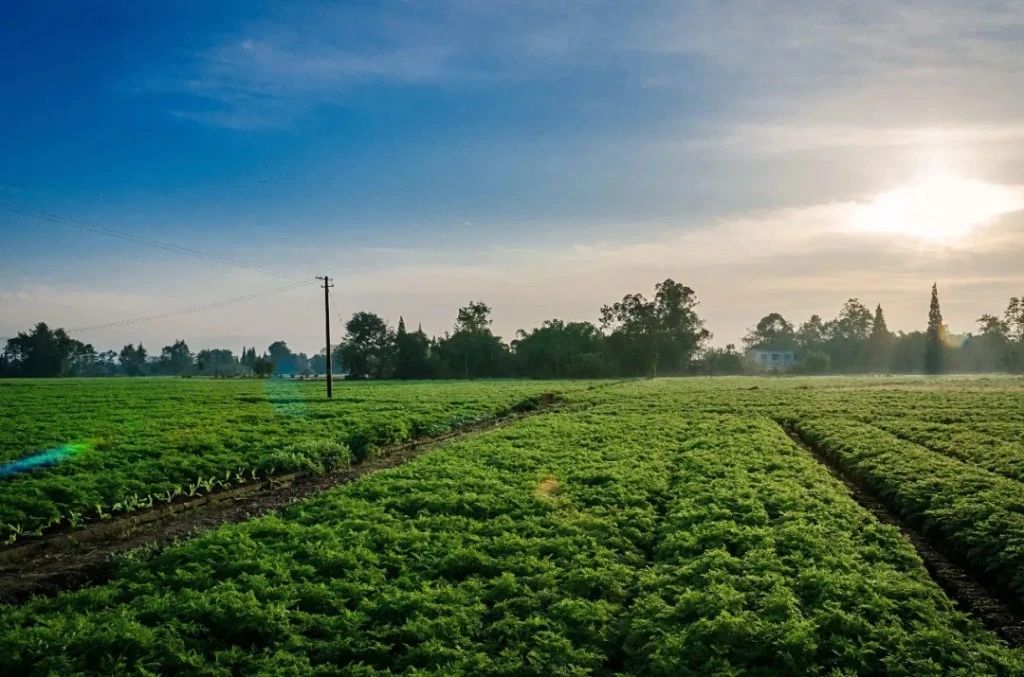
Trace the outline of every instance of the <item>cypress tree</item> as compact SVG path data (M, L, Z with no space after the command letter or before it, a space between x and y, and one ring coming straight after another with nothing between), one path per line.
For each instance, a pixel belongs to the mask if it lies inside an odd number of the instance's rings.
M872 329L868 339L867 348L868 368L873 371L884 371L888 365L892 341L892 334L887 330L887 325L881 305L876 306L872 324Z
M408 335L404 322L404 318L400 316L395 337L395 366L393 376L398 379L406 379L411 377L410 363L411 359Z
M943 322L937 292L937 286L933 282L928 320L924 361L924 372L930 374L937 374L942 373L944 366L944 353L945 347Z

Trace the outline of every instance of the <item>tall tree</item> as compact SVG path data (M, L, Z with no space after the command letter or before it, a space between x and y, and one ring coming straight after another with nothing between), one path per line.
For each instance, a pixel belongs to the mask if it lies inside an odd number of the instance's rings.
M1024 296L1011 298L1003 317L1008 343L1005 349L1004 365L1006 369L1016 372L1024 371Z
M671 279L667 279L655 286L655 296L656 312L661 324L661 334L660 362L671 371L678 372L687 368L696 355L711 337L711 333L704 328L704 323L695 310L698 304L694 290Z
M1007 335L1010 340L1020 343L1024 343L1024 296L1020 297L1012 297L1003 316L1003 321L1006 327Z
M274 364L273 374L286 375L304 374L309 371L309 359L305 354L292 352L285 341L276 341L268 347L267 351L270 361Z
M221 377L232 376L236 374L240 365L230 349L202 349L196 356L196 366L199 373L208 376Z
M70 357L68 370L67 374L75 376L98 376L103 375L102 370L98 364L98 356L94 347L90 344L86 344L76 340L74 343L74 348Z
M710 348L704 351L702 360L705 374L709 376L720 375L732 375L741 374L744 369L744 356L737 351L735 344L727 344L726 348Z
M659 356L659 326L654 302L648 300L640 293L626 295L618 302L601 307L601 326L603 330L611 330L607 340L611 353L619 366L620 371L631 372L635 369L637 375L645 373L652 377L656 376Z
M178 339L171 345L163 347L159 359L159 366L162 373L170 375L185 375L191 372L194 365L194 356L191 352L187 344L184 340Z
M252 365L255 361L256 358L254 349L250 359L249 348L243 346L240 353L239 362L241 366L251 369Z
M601 307L601 329L612 331L607 341L622 370L629 371L634 367L653 377L657 376L660 364L679 370L688 363L710 336L696 312L697 300L693 290L670 279L656 285L655 300L648 300L640 293L625 295L621 301Z
M119 361L123 372L129 376L140 376L145 373L146 367L147 352L140 341L136 348L131 344L125 345L119 353Z
M391 375L394 346L394 335L382 317L373 313L361 311L353 314L352 318L345 325L347 333L337 350L343 369L353 378L386 378Z
M437 345L439 355L443 359L451 373L460 375L465 378L503 375L508 365L508 350L499 337L494 335L491 330L490 307L482 301L473 301L458 310L453 334L445 336Z
M977 321L979 328L978 334L970 336L962 345L960 367L965 370L973 372L978 372L1002 370L1013 370L1011 345L1008 338L1008 328L1006 322L997 316L990 314L983 314Z
M749 350L755 348L782 350L794 350L797 346L796 334L793 325L789 322L779 313L773 312L760 319L754 329L749 330L743 341L744 346Z
M819 315L813 314L809 319L800 326L795 335L795 338L799 348L805 352L821 350L826 340L826 333L825 324Z
M872 371L878 372L887 370L891 353L893 336L888 329L881 304L878 304L872 322L871 332L868 338L866 348L868 368Z
M456 321L455 328L456 332L480 333L488 329L492 323L490 316L492 308L482 301L471 301L465 306L459 308Z
M5 350L10 364L9 368L17 375L28 377L54 377L69 374L73 355L83 347L81 343L70 338L63 329L51 330L46 323L40 322L29 333L19 332L16 337L8 339Z
M407 332L403 317L400 318L395 337L394 377L400 379L415 379L430 377L429 352L429 340L420 327L414 333Z
M944 326L938 297L937 284L933 283L929 310L924 360L924 372L930 374L939 374L944 370L945 344Z
M871 333L873 313L858 298L850 298L844 304L837 318L824 324L826 342L824 348L830 358L831 366L840 371L863 371L865 363L866 344Z

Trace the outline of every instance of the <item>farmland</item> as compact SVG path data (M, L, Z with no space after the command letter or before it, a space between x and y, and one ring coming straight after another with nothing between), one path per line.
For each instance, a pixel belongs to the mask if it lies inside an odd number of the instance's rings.
M580 385L505 382L500 389L481 384L410 384L404 385L348 384L330 404L322 396L323 384L289 380L216 382L203 380L173 382L163 378L113 381L63 380L41 384L28 381L0 381L0 408L4 413L4 425L0 432L0 464L49 450L66 453L67 457L43 473L21 472L0 483L0 539L7 540L120 512L127 512L263 476L301 470L318 471L370 458L381 448L432 435L532 405L531 399L544 393L580 389Z
M1 383L3 461L73 442L86 447L56 464L0 479L0 508L27 523L76 529L63 517L93 501L125 501L124 490L147 495L228 470L329 472L335 465L358 465L390 445L535 405L542 393L555 393L562 406L454 440L398 466L331 489L267 515L120 557L105 582L0 607L0 670L8 674L93 672L436 674L1024 674L1024 655L951 596L897 527L860 505L821 460L879 499L897 522L923 533L1012 610L1024 608L1024 491L1020 471L1024 450L1024 380L1003 378L672 379L615 383L501 382L339 385L334 403L322 400L314 384L238 382L165 380Z

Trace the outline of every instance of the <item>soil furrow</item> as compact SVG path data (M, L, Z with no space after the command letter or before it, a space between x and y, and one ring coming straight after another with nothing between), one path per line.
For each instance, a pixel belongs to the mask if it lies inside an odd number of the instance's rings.
M845 486L854 499L883 523L897 527L915 549L932 578L942 588L957 607L975 618L1013 647L1024 647L1024 617L1012 602L984 583L981 577L972 575L970 568L954 552L929 538L921 531L905 521L862 484L849 477L828 455L803 438L795 428L782 420L776 421L793 441L811 455Z

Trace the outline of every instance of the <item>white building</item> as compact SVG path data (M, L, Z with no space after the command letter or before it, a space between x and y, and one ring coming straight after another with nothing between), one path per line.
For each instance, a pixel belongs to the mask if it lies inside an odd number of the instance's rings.
M785 371L791 369L800 362L796 352L792 350L784 350L765 348L752 348L747 353L747 358L754 369L762 371Z

